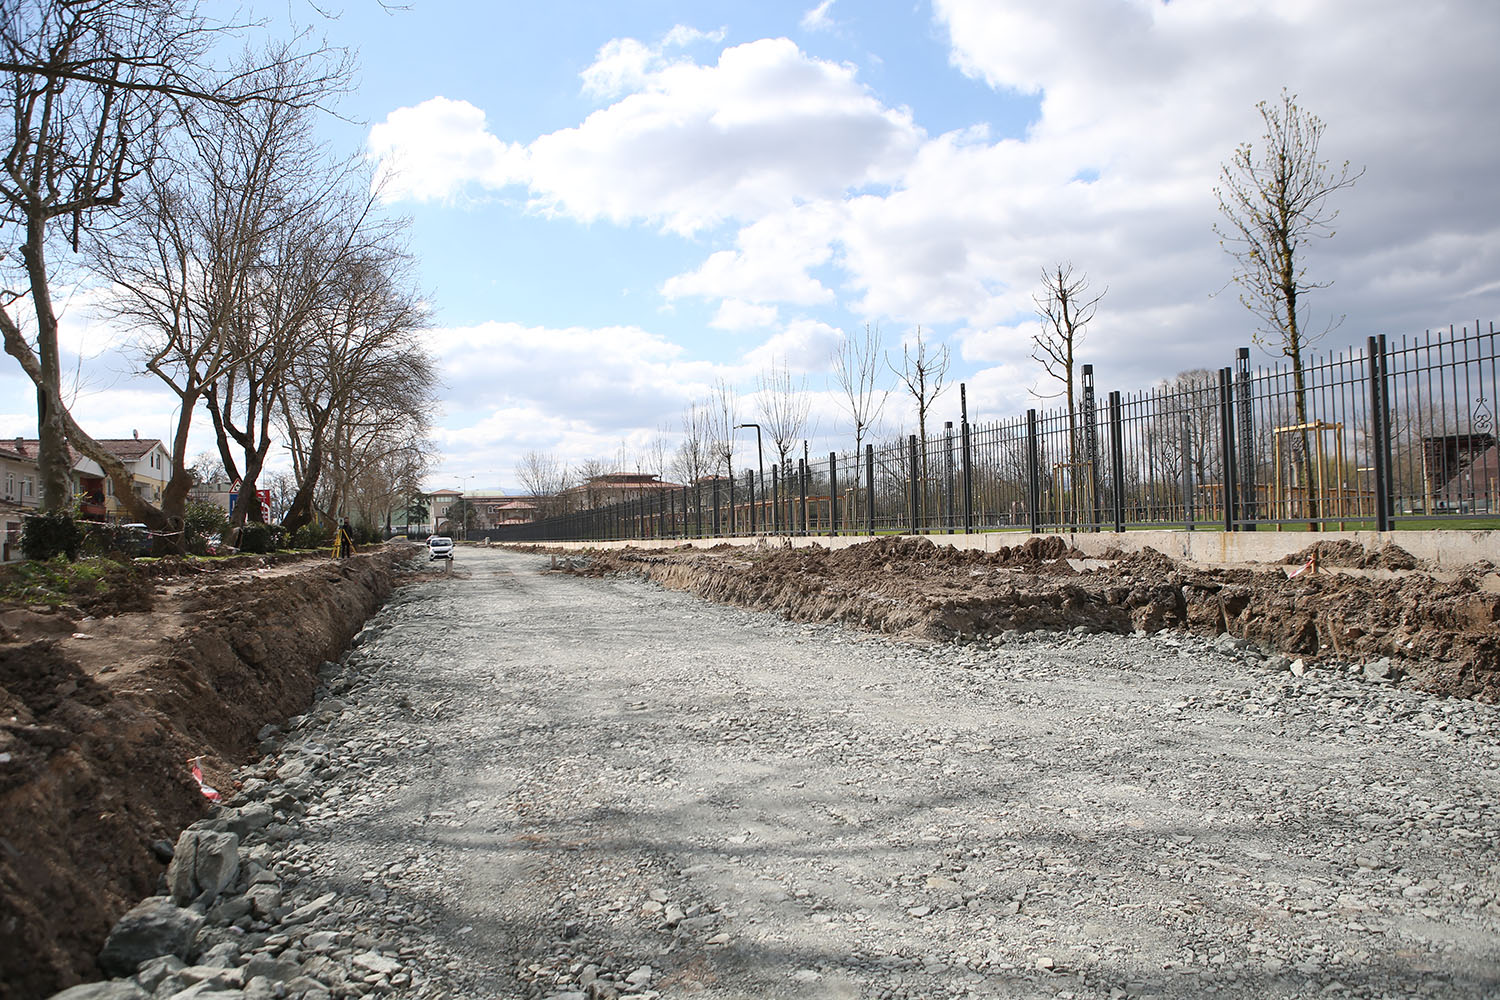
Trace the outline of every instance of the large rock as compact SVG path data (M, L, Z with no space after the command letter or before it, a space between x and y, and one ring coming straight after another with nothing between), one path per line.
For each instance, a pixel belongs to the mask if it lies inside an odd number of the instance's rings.
M140 989L136 984L128 981L111 981L74 986L53 995L48 1000L149 1000L149 994Z
M180 907L200 899L206 904L211 904L221 891L233 884L239 872L238 836L233 833L191 828L183 831L176 844L174 858L167 872L168 886L173 900Z
M135 972L140 963L165 955L186 959L204 919L200 914L177 907L170 898L158 896L146 899L126 913L116 924L108 936L98 959L99 967L112 975L127 976Z

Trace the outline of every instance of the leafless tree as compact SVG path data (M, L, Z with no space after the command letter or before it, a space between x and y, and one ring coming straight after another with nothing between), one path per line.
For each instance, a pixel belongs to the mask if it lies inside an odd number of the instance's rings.
M712 457L709 438L709 412L706 406L694 402L685 409L681 419L681 431L678 447L673 457L671 469L674 479L687 484L693 484L712 472Z
M928 473L926 424L929 411L934 402L948 386L946 380L950 362L950 354L946 345L941 345L936 352L930 351L920 326L916 329L915 346L903 345L903 365L901 369L890 366L914 400L918 424L918 434L921 450L920 477L922 490L930 481Z
M532 450L524 453L517 465L514 473L545 515L552 516L565 512L565 499L561 496L570 484L567 466L554 453Z
M1040 363L1045 374L1063 385L1061 390L1050 396L1064 396L1069 414L1070 441L1073 453L1077 452L1077 434L1075 408L1075 394L1077 358L1088 325L1094 317L1099 303L1108 289L1091 296L1087 275L1075 275L1071 262L1058 264L1042 272L1042 291L1033 297L1041 326L1033 340L1033 359ZM1050 394L1037 393L1044 398Z
M1311 239L1332 237L1338 213L1328 207L1328 199L1337 191L1353 186L1365 170L1352 172L1348 160L1335 169L1318 154L1325 126L1322 120L1298 106L1296 95L1283 89L1279 103L1257 103L1266 130L1260 152L1249 142L1241 144L1221 170L1220 184L1214 190L1223 222L1213 229L1238 266L1232 279L1241 287L1240 300L1260 321L1256 342L1291 359L1297 425L1308 423L1302 350L1317 338L1307 335L1305 295L1332 282L1311 280L1306 273L1306 250ZM1298 471L1302 486L1306 486L1309 442L1305 428L1299 435Z
M236 74L214 79L207 68L210 45L227 24L204 19L197 6L166 0L0 0L0 176L0 224L20 246L19 273L25 288L0 295L0 337L37 389L43 509L62 509L71 499L68 443L101 466L131 515L158 529L171 527L166 515L137 495L125 465L76 423L64 402L50 251L66 245L76 252L96 216L119 208L130 186L157 157L171 128L207 108L236 109L271 99ZM28 336L14 308L21 298L28 298L34 333Z
M180 416L172 443L173 470L163 495L161 511L170 521L180 519L192 481L185 457L193 412L210 387L236 366L250 361L239 352L259 350L248 338L229 336L232 323L245 314L267 246L282 232L298 230L314 202L287 196L322 180L308 169L311 114L295 102L267 101L215 120L211 129L184 125L185 148L146 167L134 196L119 210L123 221L91 246L90 263L112 291L108 308L114 319L135 330L142 367L166 384L178 397ZM270 67L246 78L265 93L300 94L305 82L295 75L296 61L268 58Z
M883 350L879 327L866 324L862 336L845 336L842 346L832 357L834 377L854 428L856 462L854 488L857 503L864 439L877 425L891 389L881 386Z
M735 429L738 422L739 402L735 389L722 378L716 381L707 410L707 431L712 468L717 474L721 469L724 475L733 479L733 458L736 444Z
M412 259L399 244L396 230L377 229L378 235L323 276L324 284L296 334L301 347L290 357L274 398L300 486L283 523L293 531L312 519L315 505L331 517L342 511L346 488L358 482L364 496L396 497L414 492L426 466L425 439L435 402L436 364L418 338L430 316L414 284Z
M806 378L794 379L783 359L779 366L774 362L758 376L756 399L765 430L777 452L779 464L785 474L788 467L788 457L794 448L806 435L811 401L807 394Z

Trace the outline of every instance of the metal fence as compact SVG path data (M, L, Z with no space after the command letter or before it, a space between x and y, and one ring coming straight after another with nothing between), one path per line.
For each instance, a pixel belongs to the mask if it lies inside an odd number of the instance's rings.
M1252 370L1247 347L1238 350L1233 366L1190 373L1148 390L1098 398L1092 366L1084 365L1078 404L988 423L969 423L963 386L958 420L855 452L776 464L763 476L751 470L679 487L661 483L622 503L478 533L500 541L715 537L760 534L936 533L1019 529L1041 531L1123 531L1130 527L1241 530L1296 528L1390 530L1398 524L1486 526L1500 504L1495 420L1496 329L1464 326L1389 343L1383 334L1356 348L1311 359L1298 369L1290 360Z

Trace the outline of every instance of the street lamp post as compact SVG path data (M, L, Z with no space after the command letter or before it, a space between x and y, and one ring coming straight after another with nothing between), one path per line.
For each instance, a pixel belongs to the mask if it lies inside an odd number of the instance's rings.
M461 476L460 503L462 503L459 525L459 534L460 540L466 540L467 522L470 508L466 490L467 479L472 477L472 473Z
M762 436L760 424L751 422L747 422L734 426L738 429L752 428L756 431L758 470L760 489L763 496L765 485L763 463Z

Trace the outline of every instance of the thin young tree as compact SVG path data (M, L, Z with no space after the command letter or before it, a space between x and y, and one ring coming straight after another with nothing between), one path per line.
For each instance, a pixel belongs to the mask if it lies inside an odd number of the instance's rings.
M730 483L730 490L734 490L733 477L733 460L736 442L735 429L739 422L739 402L736 390L721 377L715 383L708 406L707 427L711 467L717 475L721 470ZM735 529L733 508L728 513L728 530L732 533Z
M787 472L789 455L798 442L804 439L807 430L811 401L808 395L806 377L794 379L784 359L778 365L775 361L757 377L756 401L766 434L772 440L783 475Z
M932 351L919 324L916 330L915 345L903 344L903 366L899 370L886 361L912 397L916 409L920 447L920 468L913 471L920 476L919 489L924 491L929 480L926 430L928 413L938 397L949 387L946 381L951 358L947 345L940 345L936 351Z
M1075 275L1072 262L1063 262L1042 271L1042 290L1033 297L1040 326L1033 338L1033 359L1040 363L1046 376L1060 383L1062 388L1056 393L1035 393L1042 398L1064 396L1069 417L1070 461L1076 461L1077 443L1077 419L1075 411L1075 393L1078 356L1088 324L1093 320L1099 303L1108 289L1092 295L1087 275Z
M693 403L686 408L682 416L679 444L673 456L671 469L674 477L681 482L691 486L710 473L712 468L711 450L709 446L708 409L703 404Z
M1309 336L1306 295L1332 282L1315 280L1307 275L1307 254L1311 240L1332 238L1338 213L1327 204L1334 193L1353 186L1365 170L1351 171L1349 160L1334 168L1318 151L1326 125L1320 118L1298 106L1297 96L1283 89L1279 102L1256 104L1266 130L1259 150L1250 142L1242 143L1221 169L1220 184L1213 189L1223 221L1213 226L1221 245L1237 264L1232 280L1240 287L1240 302L1259 320L1256 343L1289 359L1292 369L1296 423L1303 428L1298 435L1296 462L1298 484L1309 491L1307 390L1303 350L1338 323L1334 321L1318 334ZM1316 504L1309 495L1309 514L1316 516Z
M854 429L855 447L853 502L857 506L859 502L860 478L863 466L863 446L865 438L877 426L890 392L890 388L880 385L883 352L879 327L867 323L862 335L846 335L840 348L832 355L833 377L840 390L841 401L849 414Z

